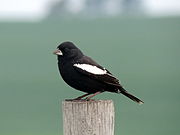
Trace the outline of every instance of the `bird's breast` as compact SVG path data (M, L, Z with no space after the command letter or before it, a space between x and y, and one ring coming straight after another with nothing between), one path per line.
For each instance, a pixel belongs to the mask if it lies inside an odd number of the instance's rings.
M60 73L64 81L68 84L73 87L72 84L76 82L78 80L77 77L77 71L74 70L76 69L74 69L72 64L66 63L68 64L63 64L59 63L58 65Z

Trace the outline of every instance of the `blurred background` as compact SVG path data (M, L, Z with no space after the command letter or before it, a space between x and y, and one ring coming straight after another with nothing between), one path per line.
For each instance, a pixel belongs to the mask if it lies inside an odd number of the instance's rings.
M72 89L63 82L59 75L57 67L57 58L52 53L57 46L64 41L72 41L88 55L104 66L120 79L124 87L129 91L146 102L140 106L121 95L109 93L104 93L96 97L96 99L111 99L115 102L116 118L115 135L167 135L171 134L176 135L180 135L180 106L180 88L179 84L180 78L180 1L178 0L12 0L0 0L0 135L63 135L62 117L61 110L61 103L64 99L76 97L84 93Z

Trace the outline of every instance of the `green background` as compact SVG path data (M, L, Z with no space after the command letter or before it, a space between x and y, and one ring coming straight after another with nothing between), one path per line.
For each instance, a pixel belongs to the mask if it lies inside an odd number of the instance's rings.
M76 97L84 93L74 90L66 85L60 77L57 67L57 58L52 53L59 43L66 41L73 41L86 54L111 71L114 75L120 79L124 87L130 92L142 99L146 103L140 106L121 95L110 93L104 93L95 97L98 99L112 99L115 104L116 116L115 135L167 135L171 134L176 135L180 135L180 85L180 17L162 18L125 18L98 19L94 20L69 19L65 20L44 21L33 23L15 23L1 22L0 25L0 135L63 135L61 107L61 103L64 99Z

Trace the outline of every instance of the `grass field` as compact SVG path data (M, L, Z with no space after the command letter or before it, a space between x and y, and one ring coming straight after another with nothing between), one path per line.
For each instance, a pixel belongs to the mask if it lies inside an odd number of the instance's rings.
M176 135L180 135L180 106L180 40L180 18L176 17L172 18L120 18L89 20L71 20L45 21L37 23L0 23L0 135L63 135L61 112L61 103L64 99L75 97L83 93L74 90L65 84L59 76L56 57L52 55L52 51L56 48L59 43L68 40L75 42L87 55L91 56L108 69L120 79L125 88L145 101L145 104L140 106L121 95L109 93L104 93L95 98L102 99L111 99L115 102L116 120L115 135L167 135L171 134Z

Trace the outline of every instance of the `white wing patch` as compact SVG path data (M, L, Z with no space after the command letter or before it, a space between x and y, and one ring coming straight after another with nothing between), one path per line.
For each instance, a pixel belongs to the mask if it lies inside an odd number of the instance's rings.
M74 64L73 66L77 67L90 73L98 75L102 75L107 73L108 72L104 69L101 69L95 66L87 64Z

